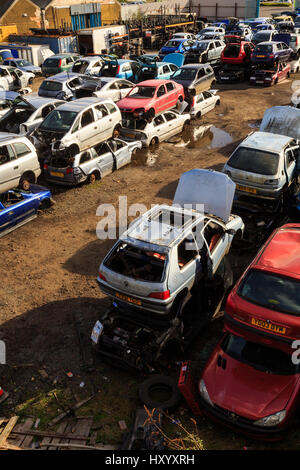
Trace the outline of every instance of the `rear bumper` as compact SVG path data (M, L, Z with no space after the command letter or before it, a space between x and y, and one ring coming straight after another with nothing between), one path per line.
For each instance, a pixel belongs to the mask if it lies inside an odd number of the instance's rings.
M201 410L205 416L218 424L224 425L232 430L243 434L250 438L255 440L272 441L278 441L283 439L285 435L286 428L288 427L288 422L283 428L273 427L265 428L253 425L250 420L244 418L240 416L236 418L231 418L232 415L230 411L219 407L212 407L199 397L199 402Z
M72 176L65 178L55 177L48 174L50 173L44 173L44 176L47 181L60 185L66 185L73 186L83 182L86 181L86 178L78 179L74 178L74 176Z
M142 297L138 297L134 295L132 295L133 298L141 302L141 305L137 305L136 303L127 302L126 300L122 299L122 303L140 310L145 310L150 311L163 316L165 315L167 316L169 315L173 305L173 299L168 299L168 301L164 301L156 302ZM118 293L128 296L128 292L123 292L118 289L112 288L106 284L105 285L98 276L97 281L102 292L104 293L118 302L120 302L120 298L115 294Z

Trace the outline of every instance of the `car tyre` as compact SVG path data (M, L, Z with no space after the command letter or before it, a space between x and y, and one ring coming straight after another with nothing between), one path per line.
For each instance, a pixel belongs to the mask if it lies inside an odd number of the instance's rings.
M150 124L155 116L155 110L152 108L148 110L145 115L146 119Z
M180 402L181 396L177 386L177 381L172 378L168 376L160 375L154 375L145 380L141 385L139 389L139 397L142 403L148 407L149 409L158 408L162 410L174 408ZM152 393L157 392L168 392L169 398L164 401L152 398Z
M115 126L115 127L113 131L113 138L118 138L120 134L120 125L119 125Z
M21 177L19 184L19 188L25 191L27 191L30 189L30 185L35 182L35 178L33 176L29 175L25 175Z
M92 185L95 184L96 180L98 179L97 176L96 172L93 172L93 173L89 175L88 179L88 183Z
M153 137L150 142L149 145L150 148L152 148L156 146L157 144L158 146L159 141L157 137Z
M198 111L196 114L196 119L201 119L202 115L201 111Z

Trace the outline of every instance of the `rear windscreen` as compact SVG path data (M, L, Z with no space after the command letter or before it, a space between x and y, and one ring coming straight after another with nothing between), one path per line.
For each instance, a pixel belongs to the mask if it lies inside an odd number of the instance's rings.
M142 249L121 241L115 248L104 263L106 267L119 274L138 280L152 282L161 282L163 279L164 270L166 261L166 255Z
M239 56L240 50L240 45L229 45L228 47L227 45L224 51L224 57L230 58L230 57L234 58Z
M57 67L58 64L60 59L54 58L50 59L47 59L44 64L46 66L51 66L49 67L53 66Z
M252 173L255 173L263 175L275 175L277 172L279 161L279 155L274 153L258 150L246 147L239 147L235 152L230 158L227 164L233 168L234 168Z
M62 90L62 83L53 81L44 80L41 85L40 87L42 90L51 91L58 91Z

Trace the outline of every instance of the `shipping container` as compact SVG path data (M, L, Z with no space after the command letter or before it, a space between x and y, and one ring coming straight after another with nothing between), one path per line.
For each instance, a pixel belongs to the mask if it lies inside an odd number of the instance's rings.
M10 43L6 43L2 42L0 45L0 50L7 49L11 51L13 57L18 58L22 58L29 61L34 65L39 66L43 63L46 58L54 54L49 48L48 46L39 45L33 44L34 45L28 44L29 45L22 44Z
M70 35L58 36L53 36L31 35L10 35L9 40L16 43L41 45L47 45L55 54L66 53L77 53L79 52L77 36Z
M107 26L96 28L81 29L78 33L79 49L81 54L101 54L104 50L108 52L112 44L112 39L118 36L123 36L127 34L126 27L125 25L118 25L114 26Z

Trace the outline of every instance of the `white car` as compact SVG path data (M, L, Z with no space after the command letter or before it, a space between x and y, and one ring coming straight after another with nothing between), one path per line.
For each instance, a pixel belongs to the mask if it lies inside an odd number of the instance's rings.
M101 77L100 85L98 87L93 93L93 97L94 96L101 98L111 98L115 102L119 101L126 96L135 85L131 82L125 79L121 79L112 77Z
M196 35L196 39L201 39L207 34L212 35L210 34L220 35L224 37L225 35L225 29L220 27L212 26L210 26L203 29Z
M73 65L71 71L74 73L90 75L98 75L104 63L104 61L98 56L94 56L92 57L83 57L76 60Z
M170 110L157 115L150 123L143 119L134 119L130 117L123 119L122 127L120 133L122 138L127 141L132 141L141 140L143 146L146 147L155 145L183 131L183 130L190 122L191 117L190 114L180 114L174 110Z
M25 100L19 93L13 92L1 92L7 94L10 101L10 105L3 116L0 116L0 131L5 132L10 132L18 134L26 134L31 132L39 126L48 114L58 106L64 103L64 101L51 98L46 98L40 97L35 93L28 94Z
M292 73L296 73L300 71L300 56L299 58L290 62L291 72Z
M87 97L65 103L49 113L40 126L33 132L32 136L35 144L40 152L45 147L45 152L50 150L52 154L58 154L62 153L74 156L80 152L114 136L116 136L121 127L122 119L120 110L114 102L110 99L101 99L94 97Z
M195 35L191 33L186 33L182 32L180 33L174 33L172 37L172 39L188 39L195 40L196 38L196 36Z
M215 106L220 104L220 96L215 93L219 90L211 90L209 91L205 91L193 97L193 101L189 110L191 117L199 119L205 114L215 108Z
M31 72L26 72L14 67L0 65L0 90L4 91L8 91L13 90L11 91L21 90L27 87L32 84L35 77L35 74Z

